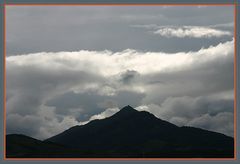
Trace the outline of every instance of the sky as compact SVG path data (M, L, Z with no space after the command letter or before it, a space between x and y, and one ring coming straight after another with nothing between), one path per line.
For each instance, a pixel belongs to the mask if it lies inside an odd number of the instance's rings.
M234 8L229 6L83 6L6 6L6 34L7 56L6 60L7 90L6 118L7 122L7 133L19 133L40 139L46 139L76 125L82 125L94 119L101 119L111 116L125 106L130 105L140 111L144 110L152 113L157 117L180 126L192 126L214 131L233 136L234 94L233 88L234 66Z

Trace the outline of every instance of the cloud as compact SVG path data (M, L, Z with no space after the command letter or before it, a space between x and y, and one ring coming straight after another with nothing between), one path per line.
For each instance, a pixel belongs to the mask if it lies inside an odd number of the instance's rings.
M224 112L220 113L216 114L218 115L212 116L208 114L205 114L200 117L194 119L187 123L187 125L191 126L198 127L205 129L211 130L232 136L234 136L233 122L230 120L233 120L233 113L229 112Z
M221 27L222 28L234 28L234 22L228 22L230 23L225 23L213 25L208 26L210 27L219 28Z
M87 121L81 122L80 125L82 125L86 124L91 121L94 120L99 119L103 119L111 116L118 112L120 109L118 108L109 108L104 111L102 113L91 116L89 120Z
M222 98L214 98L214 96L208 96L190 97L184 96L182 97L170 97L166 99L163 103L159 104L152 104L144 105L137 107L137 110L142 111L142 110L151 112L157 117L161 119L166 120L170 122L179 126L189 126L198 127L222 133L228 135L233 136L233 108L234 104L233 103L233 99L226 98L220 97Z
M135 25L131 25L131 27L138 28L142 28L146 29L152 33L155 34L165 37L170 38L174 37L179 38L216 38L230 36L232 37L233 35L231 31L233 30L234 24L233 22L229 23L219 24L204 26L177 26L171 25L173 26L168 25L164 26L160 26L155 24Z
M73 126L80 124L73 116L69 115L59 115L54 112L54 108L48 107L42 105L41 107L37 108L39 110L34 114L29 114L23 115L19 114L16 112L7 114L7 120L6 118L7 126L7 132L8 134L15 133L23 134L36 138L41 139L45 139L61 132Z
M230 33L232 32L220 30L212 28L207 27L195 26L185 26L181 27L162 27L152 33L157 34L161 36L168 37L175 37L182 38L186 37L193 38L207 38L216 37L229 36L233 35Z
M72 91L56 96L53 98L46 101L45 105L52 107L55 107L55 113L65 115L70 115L75 116L75 118L79 120L83 119L85 119L80 116L85 114L90 115L90 116L103 111L106 109L110 108L114 108L118 107L121 108L128 104L134 107L141 103L141 100L144 98L145 94L133 91L125 90L116 90L114 94L104 93L104 94L101 92L109 92L104 90L107 90L103 88L102 87L103 90L96 88L96 90L90 91L92 90L88 90L84 92L80 93L75 93Z
M28 135L43 139L61 132L72 126L80 124L94 118L103 118L109 116L127 104L142 110L148 110L161 118L180 125L192 125L220 131L231 135L233 131L229 128L233 121L228 115L222 123L228 122L228 126L220 130L221 123L217 124L212 122L225 113L233 113L233 49L234 42L232 40L195 51L173 53L157 52L147 52L129 49L118 52L113 52L108 50L102 51L91 51L85 50L70 52L43 52L13 56L9 56L6 60L7 68L7 133L21 132ZM208 123L213 125L206 126L195 120L201 120L205 117L209 119Z
M7 129L8 133L16 133L25 134L30 136L34 136L38 133L39 129L41 126L42 120L38 116L30 115L22 116L16 113L12 113L14 114L8 114L6 121L7 123ZM30 126L32 127L29 127Z
M120 81L124 83L124 84L128 84L132 82L133 82L133 80L137 77L135 76L139 76L139 73L137 71L131 70L127 70L127 71L123 73L120 75L121 77Z
M183 69L196 63L202 64L209 60L213 61L218 58L221 58L225 56L232 56L233 50L233 40L224 43L220 43L216 46L211 46L208 48L203 48L198 51L192 52L167 53L161 52L143 52L130 49L125 50L120 52L102 51L90 51L84 50L76 52L58 52L56 53L50 52L49 53L45 52L25 55L13 56L7 57L8 67L16 66L21 68L21 70L25 69L29 69L30 66L41 71L55 71L63 69L67 72L67 76L71 76L71 74L77 73L81 76L90 76L96 74L103 75L104 77L118 74L128 70L136 71L141 74L145 74L164 71L163 72L174 70ZM59 76L61 78L62 73L58 72L55 76ZM79 78L86 82L86 78ZM97 66L96 63L100 63ZM171 62L176 61L178 62Z
M83 49L101 51L105 49L111 50L117 52L129 48L145 51L155 51L174 52L196 50L203 46L215 45L219 43L219 38L207 39L209 41L196 39L187 39L183 42L180 38L175 38L167 39L163 37L158 37L154 35L150 35L138 29L129 28L129 24L153 24L179 26L181 27L185 25L192 26L208 27L210 25L225 24L229 22L234 22L234 6L207 6L200 9L196 6L123 6L57 6L6 6L6 24L7 32L6 36L7 50L7 55L11 55L49 51L59 52L60 51L75 51ZM232 36L221 37L222 42L229 40ZM233 28L231 29L225 29L233 33ZM217 27L210 27L215 29Z

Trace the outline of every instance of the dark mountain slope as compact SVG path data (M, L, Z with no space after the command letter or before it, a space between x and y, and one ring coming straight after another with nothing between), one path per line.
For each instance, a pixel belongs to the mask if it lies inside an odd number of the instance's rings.
M141 156L152 157L233 157L233 138L226 136L222 134L197 128L185 127L178 127L175 125L157 118L148 112L144 111L140 112L129 106L127 106L111 117L101 120L95 120L85 125L73 127L60 134L46 140L82 150L92 152L93 156L128 157L137 157ZM104 155L98 155L98 152L104 152Z
M222 134L192 127L179 127L166 121L159 119L149 112L142 111L140 112L129 106L126 106L114 115L108 118L100 120L94 120L85 125L79 126L75 126L63 132L44 141L40 141L29 137L9 135L7 137L7 156L10 157L85 157L93 158L100 157L130 158L134 157L141 158L141 157L166 158L232 158L234 153L234 142L233 138Z
M46 157L44 158L51 157L70 157L75 156L80 153L73 149L68 148L60 144L53 143L48 141L41 141L24 135L18 134L10 134L6 136L6 157L9 158L21 158L42 157L40 158Z
M112 144L119 147L124 147L127 145L137 145L150 139L148 138L156 139L160 136L156 136L156 132L160 134L161 132L161 138L168 138L172 136L166 135L166 131L172 134L178 129L178 127L165 121L158 119L153 115L147 112L139 112L134 109L130 107L126 107L111 117L101 120L95 120L83 126L77 126L73 127L66 131L47 140L58 143L63 143L72 147L84 148L88 149L92 148L101 150L104 148L108 149L112 148Z

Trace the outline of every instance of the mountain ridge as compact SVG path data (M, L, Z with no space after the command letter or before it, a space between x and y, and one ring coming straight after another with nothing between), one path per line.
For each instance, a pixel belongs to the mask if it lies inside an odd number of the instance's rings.
M145 111L138 111L130 106L126 106L110 117L99 120L94 120L84 125L79 125L72 127L61 133L45 140L42 142L48 142L63 145L68 149L77 150L78 153L69 156L80 157L134 157L146 157L157 157L161 158L168 157L172 158L179 157L199 157L214 158L221 157L229 158L233 157L234 147L234 142L233 138L220 133L210 131L198 128L190 127L179 127L173 124L155 117L153 114Z

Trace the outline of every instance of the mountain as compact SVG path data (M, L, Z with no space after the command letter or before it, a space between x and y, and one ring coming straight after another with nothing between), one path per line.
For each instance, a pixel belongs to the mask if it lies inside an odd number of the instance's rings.
M67 147L60 144L58 144L46 141L41 141L21 134L10 134L6 136L6 157L9 158L37 158L60 157L70 157L75 156L79 153L77 150L71 149Z
M118 112L112 116L101 120L94 120L85 125L75 126L59 134L40 142L45 143L57 144L53 146L65 145L59 149L65 149L61 152L69 152L66 154L58 154L54 152L54 157L87 157L91 158L98 157L111 157L122 158L120 157L129 158L135 157L170 158L232 158L234 153L234 142L233 138L222 134L192 127L179 127L166 121L159 119L149 112L143 111L137 111L130 106L126 106ZM7 141L7 148L9 144Z

